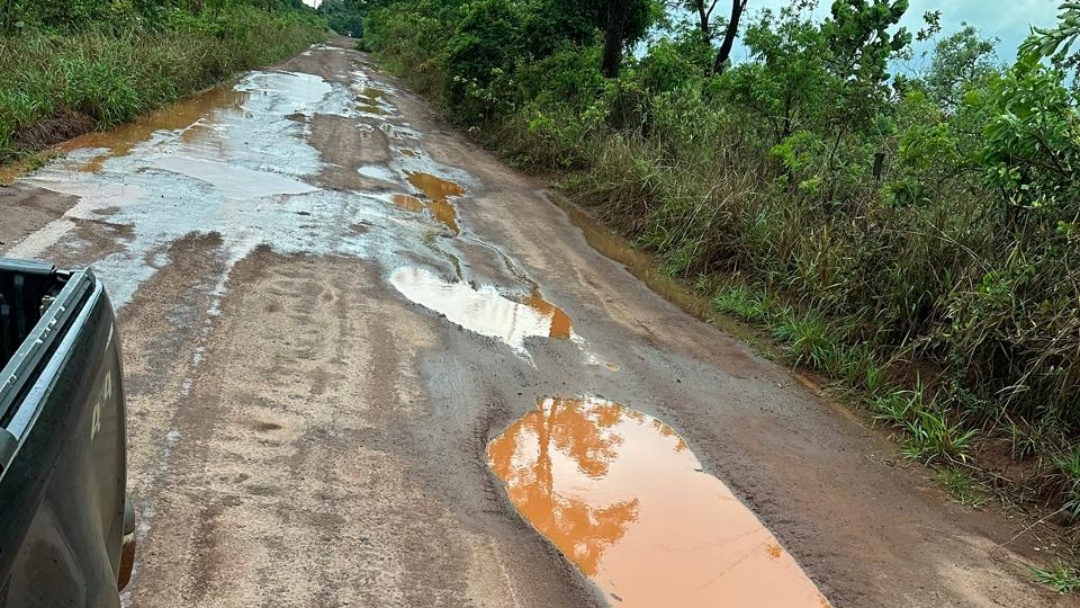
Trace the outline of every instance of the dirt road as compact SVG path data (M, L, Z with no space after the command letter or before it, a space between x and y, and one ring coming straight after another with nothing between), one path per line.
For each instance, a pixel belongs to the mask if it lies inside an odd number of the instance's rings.
M505 166L442 124L429 107L342 42L311 49L275 70L262 71L114 132L86 136L68 144L69 155L0 192L0 251L96 268L120 310L129 398L129 486L139 514L140 555L126 604L141 607L422 606L533 607L734 605L738 602L682 600L695 582L666 580L662 565L681 558L711 584L727 575L694 535L722 534L732 518L745 522L763 553L797 579L802 569L836 607L1074 606L1071 600L1033 585L1025 566L1041 541L1001 514L978 512L948 502L919 469L899 464L894 446L804 389L789 373L717 331L679 312L614 263L598 254L536 183ZM653 474L624 501L593 487L628 453L638 459L618 475ZM645 556L622 551L643 521L659 521L672 542ZM739 510L718 478L775 534L752 530L752 516L707 507L713 499ZM634 582L671 602L622 597ZM671 452L682 483L660 491ZM673 520L671 506L701 506L694 519ZM701 493L679 494L700 480Z

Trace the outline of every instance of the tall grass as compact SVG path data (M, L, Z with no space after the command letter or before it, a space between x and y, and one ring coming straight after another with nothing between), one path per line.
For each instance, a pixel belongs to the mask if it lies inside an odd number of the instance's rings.
M0 163L49 141L50 133L40 133L43 120L56 119L102 128L133 119L137 115L169 103L228 78L235 72L284 59L325 36L320 22L290 13L270 13L239 5L213 17L199 18L177 11L156 26L134 25L122 28L102 27L64 34L35 31L0 38Z
M1080 222L1053 209L1017 209L1003 192L987 185L972 149L981 145L982 124L962 125L966 138L949 141L968 162L948 161L941 149L914 156L905 148L904 132L934 132L944 126L941 111L922 112L918 99L888 101L895 122L889 132L798 132L777 145L774 124L727 90L729 80L702 81L694 69L681 74L685 82L661 91L651 89L647 58L613 81L597 80L593 48L570 48L538 61L522 61L461 103L439 94L453 78L435 33L440 23L426 17L386 13L374 21L371 45L394 69L443 103L449 117L467 126L471 134L526 168L559 172L561 184L605 222L662 259L667 273L693 284L721 285L710 297L718 308L767 327L797 364L831 375L862 391L873 415L908 438L908 455L919 460L966 464L995 439L1010 440L1015 458L1032 462L1033 479L1020 480L1050 502L1080 504L1080 466L1072 467L1073 446L1080 435ZM873 174L875 152L888 159L880 175Z
M736 277L755 297L726 288L716 295L717 305L747 320L768 326L796 363L869 391L872 408L892 407L871 393L886 387L907 392L906 402L932 403L884 417L906 437L908 456L925 461L941 458L967 461L993 438L1021 434L1026 449L1013 451L1019 460L1032 459L1035 485L1049 501L1077 503L1080 467L1066 466L1080 432L1080 245L1075 236L1033 214L1024 218L1011 217L995 192L985 190L978 179L958 176L938 193L913 205L897 204L880 184L867 166L861 179L869 186L832 198L777 179L768 147L747 146L755 139L753 129L720 103L705 104L667 124L660 98L652 100L647 137L639 131L601 134L572 153L589 152L586 168L565 181L582 202L595 208L600 217L661 257L671 273L693 280L702 275ZM703 125L692 140L683 133L690 116ZM1022 429L1053 429L1024 436ZM783 314L777 299L796 312ZM712 140L700 141L701 132L712 134Z

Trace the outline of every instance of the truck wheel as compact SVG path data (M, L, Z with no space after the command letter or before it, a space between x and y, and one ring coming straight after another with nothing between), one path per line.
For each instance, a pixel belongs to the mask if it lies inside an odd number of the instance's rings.
M135 521L135 516L133 507L129 498L125 503L124 524L124 532L122 550L118 579L118 589L123 590L129 583L133 572L136 548Z

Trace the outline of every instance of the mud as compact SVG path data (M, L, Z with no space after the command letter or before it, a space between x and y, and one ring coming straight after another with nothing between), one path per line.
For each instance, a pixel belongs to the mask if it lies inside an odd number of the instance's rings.
M58 195L22 184L18 184L0 188L0 206L5 218L0 223L0 253L8 251L13 246L29 237L42 227L60 218L78 202L78 197Z
M372 606L583 607L622 603L584 576L514 508L513 496L487 466L487 445L547 395L588 395L625 405L677 432L701 466L700 477L720 479L758 518L835 607L1066 607L1076 602L1033 585L1024 563L1042 563L1035 549L1053 531L1021 521L951 505L917 467L897 466L895 446L823 402L787 372L651 292L624 268L599 254L537 183L503 165L440 122L432 109L342 41L314 47L275 69L246 73L210 104L133 132L70 145L68 155L0 192L8 254L94 266L120 310L130 413L129 489L139 513L139 554L127 606Z
M391 158L386 133L376 129L368 130L355 128L355 120L341 116L318 114L313 119L309 140L312 146L318 149L323 162L355 170L364 164L385 163Z
M406 195L394 195L392 199L395 205L404 210L416 213L422 212L425 208L424 202L414 196Z
M231 82L200 93L178 103L141 117L135 121L112 130L90 132L65 142L59 148L64 151L91 150L97 152L80 168L84 171L95 173L102 170L105 161L110 157L128 155L136 146L151 141L155 135L178 131L184 132L193 131L187 137L193 137L203 125L218 119L223 114L240 114L243 102L247 99L248 92L235 90Z
M61 111L58 115L43 119L17 131L13 134L12 141L17 147L27 151L38 151L90 131L94 128L94 122L87 116L71 112Z
M489 465L506 486L509 498L521 514L606 593L613 604L629 607L690 606L753 606L763 608L825 608L829 604L782 546L718 479L705 473L683 439L661 421L611 402L586 398L546 398L488 446Z

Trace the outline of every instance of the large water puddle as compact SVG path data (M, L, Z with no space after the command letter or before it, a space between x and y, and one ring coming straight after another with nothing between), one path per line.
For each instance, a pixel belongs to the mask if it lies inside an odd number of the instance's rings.
M615 403L594 399L546 399L488 446L489 467L505 484L510 499L521 515L556 546L565 557L602 589L612 605L629 608L649 608L722 606L736 608L826 608L829 603L772 534L718 479L701 471L701 464L683 440L661 421Z
M409 300L445 316L449 321L481 335L501 340L520 353L525 353L525 339L537 337L569 340L574 337L569 317L559 308L544 300L537 291L519 303L502 295L492 286L477 289L466 283L445 281L434 273L418 268L402 268L392 274L391 283Z
M309 74L253 71L233 84L207 92L114 131L88 134L64 145L68 155L26 178L27 183L78 197L80 201L61 217L14 246L9 253L14 257L55 257L58 252L78 252L76 229L80 220L96 220L105 212L113 224L131 226L131 234L118 249L92 262L119 308L128 302L140 285L166 263L158 254L174 241L193 233L218 232L227 269L261 243L270 243L282 253L304 252L321 254L362 255L387 250L349 228L361 222L372 222L386 215L380 200L362 193L319 189L312 183L323 167L318 151L307 142L307 119L319 113L356 117L348 89Z
M62 146L68 155L26 178L28 183L78 197L78 203L64 215L11 248L14 257L80 258L89 237L84 227L107 216L110 223L128 227L129 236L96 259L85 259L99 272L118 308L128 303L142 284L170 261L165 253L174 241L194 233L218 233L225 281L232 265L263 243L282 253L335 254L374 260L388 268L399 268L407 251L410 265L448 261L456 268L455 282L449 284L430 272L403 269L394 275L394 285L410 299L477 333L502 340L526 358L525 343L531 336L584 343L575 335L569 315L545 299L534 281L516 272L517 285L503 288L472 286L498 282L483 266L472 269L456 246L465 239L488 245L470 235L458 212L467 192L481 188L467 171L438 162L426 154L420 134L412 130L392 102L393 89L356 70L352 84L329 82L313 74L254 71L225 86L210 90L112 131L85 135ZM356 129L387 132L390 160L356 168L362 175L382 183L368 191L320 187L326 164L309 139L314 116L333 115L356 120ZM517 267L499 251L509 268ZM447 231L457 239L441 239Z
M231 84L214 88L142 117L133 122L108 131L91 132L63 143L58 148L67 152L83 149L90 149L99 151L79 167L82 171L94 173L102 169L105 161L114 156L123 156L129 153L138 145L151 140L158 132L181 131L181 137L190 143L198 141L198 131L228 115L241 115L250 92L237 90Z

